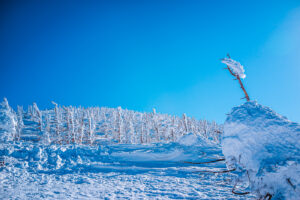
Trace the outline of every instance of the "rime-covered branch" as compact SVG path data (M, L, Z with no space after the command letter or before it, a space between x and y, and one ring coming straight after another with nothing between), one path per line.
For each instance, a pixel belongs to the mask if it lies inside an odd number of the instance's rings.
M234 81L235 80L238 80L239 84L245 95L244 99L245 98L248 101L250 101L250 98L241 80L241 78L245 78L247 76L244 73L244 69L242 65L240 65L240 63L236 61L232 60L229 54L227 54L228 58L221 59L224 64L226 64L227 68L231 75L235 77Z

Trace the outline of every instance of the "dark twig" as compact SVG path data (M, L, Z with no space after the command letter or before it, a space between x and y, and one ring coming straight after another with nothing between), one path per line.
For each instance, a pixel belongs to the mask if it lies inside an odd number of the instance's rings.
M232 189L232 193L236 195L246 195L250 193L248 192L237 192L236 193L235 188L237 184L237 181Z
M287 180L287 181L295 191L296 187L291 181L290 178L285 179Z
M268 193L267 193L264 198L264 200L271 200L272 199L272 195Z
M191 162L185 161L182 163L193 164L205 164L218 162L226 160L224 159L216 159L218 160L214 160L205 162Z
M229 170L215 171L196 171L194 172L205 173L209 173L218 174L231 172L237 170L235 169L231 169Z

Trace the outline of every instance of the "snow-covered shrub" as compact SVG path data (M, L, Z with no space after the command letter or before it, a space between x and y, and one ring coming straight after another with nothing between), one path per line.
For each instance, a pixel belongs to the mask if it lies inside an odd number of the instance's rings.
M228 168L232 169L236 169L240 176L237 180L239 182L249 183L249 189L261 198L272 196L272 199L280 199L295 200L300 198L300 124L294 123L290 121L286 118L276 113L269 108L261 105L254 101L250 101L238 107L233 108L224 125L224 133L221 144L223 153L225 157Z

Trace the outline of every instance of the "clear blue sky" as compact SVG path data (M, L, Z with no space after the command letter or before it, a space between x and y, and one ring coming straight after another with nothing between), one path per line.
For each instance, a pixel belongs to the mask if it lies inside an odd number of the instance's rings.
M150 111L154 106L158 112L180 115L185 112L189 116L223 122L231 108L244 102L242 92L228 72L223 69L224 65L219 60L229 52L231 56L245 66L246 72L245 86L251 98L274 109L294 121L300 122L300 0L270 1L221 1L157 0L117 1L112 0L102 1L20 1L2 0L0 6L0 98L7 97L12 106L21 105L26 106L34 101L42 108L51 108L51 100L63 105L69 105L121 107L140 111Z

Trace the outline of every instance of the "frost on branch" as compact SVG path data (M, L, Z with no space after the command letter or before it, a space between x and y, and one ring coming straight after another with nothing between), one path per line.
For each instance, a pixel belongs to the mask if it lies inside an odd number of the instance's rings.
M234 74L239 76L239 77L243 79L246 78L244 67L238 62L230 58L224 58L220 61L225 64L231 69Z
M227 68L224 69L228 69L228 70L233 77L235 77L235 80L238 80L239 84L245 95L245 97L241 99L247 99L245 100L250 101L250 98L242 82L241 78L245 78L247 76L244 73L244 69L242 65L238 62L232 59L231 58L229 54L227 54L228 58L225 58L221 59L221 62L227 65Z

